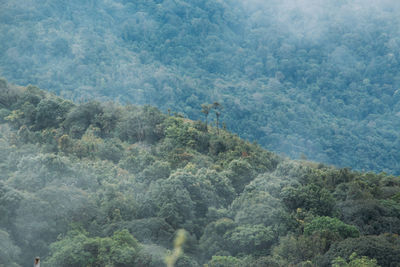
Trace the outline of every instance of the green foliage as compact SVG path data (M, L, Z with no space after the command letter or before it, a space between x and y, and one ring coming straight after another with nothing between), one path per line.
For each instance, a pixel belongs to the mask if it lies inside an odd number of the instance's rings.
M164 247L168 247L172 244L173 236L175 229L171 225L166 222L164 218L156 217L146 217L148 218L130 220L130 221L122 225L128 229L139 241L144 241L151 242L155 244L159 244Z
M0 266L3 267L9 266L12 267L16 267L21 266L16 263L21 252L19 248L13 242L10 238L9 234L6 232L0 229L0 260L1 258Z
M359 237L360 234L358 230L355 226L349 225L346 224L336 218L334 218L323 216L325 217L317 217L312 219L312 221L304 224L304 235L307 236L312 236L310 235L318 236L319 239L323 240L323 244L324 244L322 248L325 253L333 243L343 240L347 238L352 238Z
M347 225L338 219L324 216L325 217L317 217L313 219L310 223L306 223L304 227L304 235L311 235L316 232L318 232L324 235L330 236L334 239L339 239L354 238L359 237L359 232L357 228L351 225Z
M400 166L398 162L400 147L398 140L399 60L399 7L387 2L356 4L351 2L330 0L322 7L311 9L309 1L300 6L280 1L264 3L259 1L245 2L226 0L183 1L175 2L154 0L142 1L98 1L94 10L93 3L74 0L56 3L34 0L28 5L7 0L3 8L5 14L0 22L2 47L0 57L1 74L16 83L24 85L33 83L79 101L95 98L154 105L165 111L171 109L194 119L202 118L201 103L219 103L225 108L219 118L232 130L247 139L254 140L274 151L285 153L294 159L303 154L310 159L340 166L399 174ZM3 80L0 84L0 107L8 106L16 97L8 90L11 86ZM209 113L207 120L214 121L217 115L210 111L209 104L204 104L203 110ZM128 138L143 140L143 130L138 122L140 130ZM78 135L84 131L80 126L73 130ZM20 104L31 100L27 97L23 97ZM150 131L149 140L156 138ZM40 100L32 103L35 108Z
M120 143L119 140L112 139L110 140L106 140L106 141L99 144L96 155L101 159L105 160L109 160L117 164L124 155L124 149Z
M255 175L251 165L246 161L244 160L234 160L232 161L231 161L228 167L228 171L227 175L232 184L236 191L238 193L242 192L244 188L250 181L254 179L254 175Z
M35 117L36 125L35 125L38 129L51 128L57 128L62 121L64 120L67 113L72 108L73 104L67 101L63 101L58 98L43 98L39 103L36 108L36 119Z
M228 177L222 173L213 170L202 168L196 174L197 178L207 184L211 184L212 189L215 193L217 200L216 204L226 207L232 202L236 195L233 187Z
M213 256L212 259L204 266L211 267L236 267L241 266L241 261L238 259L234 257L230 256Z
M293 265L306 266L310 266L306 263L314 260L317 263L319 263L319 258L324 254L326 245L326 241L318 235L315 235L308 237L302 235L298 237L291 235L280 237L279 244L273 249L271 257L269 261L278 266L288 266Z
M148 167L143 170L141 174L141 175L145 181L154 181L160 179L166 179L170 176L171 170L170 164L167 162L160 161L156 161Z
M200 267L200 265L192 258L186 255L184 255L178 258L176 263L175 263L174 267Z
M375 199L368 198L355 201L346 201L339 204L344 223L345 222L357 226L361 233L366 234L395 233L399 232L400 212L400 208L398 203L388 200L382 201L378 201Z
M199 246L203 253L205 259L209 259L213 255L224 255L229 254L227 245L227 241L224 234L231 230L235 227L235 223L231 219L227 218L221 218L209 224L205 227L204 232L199 241Z
M334 207L334 199L328 190L314 184L308 184L308 185L295 188L286 188L282 191L281 195L282 199L285 204L289 209L294 210L301 208L308 210L316 214L321 215L332 215Z
M174 147L189 147L194 149L200 152L205 152L208 150L209 142L209 136L203 132L198 130L194 127L193 123L184 122L183 120L173 117L169 117L165 122L166 131L166 136L167 140L171 142Z
M153 143L160 139L163 135L162 122L164 121L164 117L161 112L153 107L145 106L142 108L132 107L134 106L128 106L121 115L121 120L118 121L116 125L116 131L120 139L131 143L140 142L144 142Z
M136 260L140 252L140 248L137 242L129 232L125 230L117 232L116 231L112 237L106 237L102 238L98 237L94 238L88 237L87 234L75 230L67 233L65 237L51 245L50 257L46 260L45 264L52 266L109 266L124 267L133 266L136 264Z
M379 267L376 260L375 259L371 259L365 256L359 257L358 258L356 253L352 253L354 254L350 255L349 262L346 262L343 258L339 257L335 259L332 263L332 267Z
M233 255L237 255L239 253L243 253L247 254L258 253L267 254L270 246L274 243L275 239L275 234L271 227L266 227L262 225L243 225L245 226L240 226L226 233L225 237L229 243L229 249Z
M267 192L262 191L260 192L246 192L242 194L233 201L231 209L235 215L235 221L241 224L263 224L267 226L276 225L281 225L283 232L286 224L281 224L286 214L282 203L277 199L272 196Z
M178 116L168 116L149 106L120 105L111 103L91 102L76 104L63 100L32 86L16 89L8 84L15 94L13 102L2 109L5 117L0 127L0 249L0 255L9 266L22 266L38 255L50 266L162 266L178 229L183 228L187 231L184 253L176 257L175 266L198 266L205 263L211 266L330 266L335 259L337 264L370 264L375 258L380 266L390 266L388 262L399 262L398 239L400 220L400 178L384 174L354 172L347 169L339 169L312 162L283 159L222 129L218 131L210 124L206 132L203 124ZM346 261L354 251L361 257Z
M345 259L349 258L354 252L361 256L365 256L371 259L376 259L378 264L381 266L393 266L393 262L396 264L400 262L399 254L400 250L400 239L398 235L384 234L386 235L372 236L362 236L358 238L350 238L333 245L330 249L324 256L324 262L326 266L331 262L338 256L339 256Z
M73 108L71 110L67 115L65 120L63 126L69 129L69 133L72 137L76 138L80 138L84 134L86 130L91 124L95 122L96 116L103 112L103 110L100 103L96 102L87 102Z
M0 212L2 215L0 219L0 225L3 226L9 226L13 224L15 219L16 213L17 208L18 208L20 203L23 198L23 195L17 190L9 186L2 181L0 179Z
M5 109L10 108L12 104L16 102L18 98L18 95L20 92L19 88L17 88L7 83L7 82L4 78L0 78L0 107L1 109Z

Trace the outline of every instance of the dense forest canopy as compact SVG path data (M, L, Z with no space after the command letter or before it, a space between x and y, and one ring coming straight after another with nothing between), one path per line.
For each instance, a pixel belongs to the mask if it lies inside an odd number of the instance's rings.
M275 266L391 267L400 265L400 177L382 174L356 172L307 161L294 161L276 155L225 130L184 118L177 113L166 114L151 106L120 105L114 102L90 102L74 103L33 86L23 87L14 86L1 79L0 86L0 267L30 266L35 256L40 256L44 267L82 266L97 267L164 266L167 258L180 267L194 267ZM174 239L179 246L174 249ZM216 105L209 111L216 112Z
M267 1L253 0L234 1L230 0L99 0L81 1L3 0L0 5L0 74L12 82L21 85L35 84L70 99L81 101L95 98L103 100L114 99L122 103L151 104L165 112L169 109L179 112L192 119L204 118L199 105L218 101L224 107L221 118L230 130L249 140L255 140L266 148L296 158L303 154L310 159L353 169L400 174L400 143L399 139L400 119L400 48L400 5L398 1L300 0Z

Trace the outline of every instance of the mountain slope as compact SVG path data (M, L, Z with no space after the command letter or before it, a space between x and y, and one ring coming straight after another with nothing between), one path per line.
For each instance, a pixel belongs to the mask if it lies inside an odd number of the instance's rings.
M330 266L333 262L360 261L387 267L399 261L400 203L400 179L391 175L354 172L305 161L293 161L279 157L224 130L208 126L201 122L164 114L152 106L119 105L114 103L86 102L78 105L32 86L16 87L1 79L0 86L0 250L0 261L7 266L28 266L34 257L39 255L46 266L162 266L175 237L181 227L187 231L183 248L185 253L180 255L175 266L251 266L288 266L294 264L313 264L319 266Z
M121 102L155 105L164 111L170 109L180 112L193 119L201 118L200 104L219 102L225 107L221 116L229 129L247 139L254 140L271 150L296 158L304 154L307 158L335 165L396 174L400 174L400 147L398 130L400 126L399 60L399 4L394 1L327 1L322 5L315 0L293 1L214 1L129 1L125 0L99 1L2 1L0 15L0 74L16 84L35 84L72 99L116 99Z

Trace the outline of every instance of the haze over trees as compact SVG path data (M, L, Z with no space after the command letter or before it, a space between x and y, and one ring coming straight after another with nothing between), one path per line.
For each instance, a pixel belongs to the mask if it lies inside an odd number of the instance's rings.
M201 266L205 264L210 267L255 266L400 266L400 178L386 174L362 173L306 161L295 161L283 158L222 129L210 126L207 131L205 123L165 114L150 106L119 105L113 102L91 102L74 103L33 86L19 87L0 80L0 266L29 266L35 256L40 255L43 266L162 266L173 248L173 241L180 228L186 230L183 252L177 260L175 266Z
M90 99L114 99L123 103L150 104L164 111L170 109L195 120L204 117L199 105L218 101L224 108L221 118L230 130L249 140L254 140L268 149L296 158L304 154L309 159L355 169L400 174L400 148L399 135L400 123L399 24L400 2L392 0L351 1L283 0L260 1L204 0L142 0L134 1L124 0L70 1L5 0L0 3L0 75L17 84L23 85L34 84L78 102Z
M30 267L34 258L39 255L43 267L142 267L239 267L246 266L400 267L400 176L400 104L400 2L393 0L267 0L40 0L2 0L0 4L0 78L0 118L0 267Z

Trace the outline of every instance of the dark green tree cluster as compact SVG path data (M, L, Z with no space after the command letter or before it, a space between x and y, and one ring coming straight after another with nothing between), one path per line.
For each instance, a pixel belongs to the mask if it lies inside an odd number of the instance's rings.
M41 257L43 265L60 267L67 266L164 266L166 258L171 258L174 252L173 242L181 229L186 229L185 242L180 242L184 253L176 254L175 266L296 266L400 266L400 178L391 175L355 172L306 161L293 161L279 157L224 130L209 126L207 131L205 123L163 113L151 106L120 105L110 102L85 102L77 104L31 86L19 87L4 82L0 91L0 252L0 266L26 266L37 256Z

